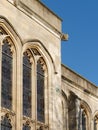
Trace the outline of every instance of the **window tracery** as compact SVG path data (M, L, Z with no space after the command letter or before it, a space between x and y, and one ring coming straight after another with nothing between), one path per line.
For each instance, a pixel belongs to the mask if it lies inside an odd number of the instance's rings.
M31 109L32 105L31 101L32 96L31 87L32 81L31 76L32 78L32 62L33 60L32 55L36 58L37 64L36 63L34 64L37 69L37 74L35 70L34 73L37 77L36 76L37 88L37 95L35 95L37 98L37 102L36 102L38 110L37 108L36 112L37 114L37 118L36 125L40 120L40 123L43 122L43 127L44 125L45 129L48 129L48 124L46 127L45 122L45 95L44 91L45 85L45 75L46 65L44 60L42 57L41 53L35 48L31 49L27 49L23 57L23 115L25 115L27 119L29 116L31 120L32 116ZM4 37L0 37L0 40L2 40L1 44L2 48L2 62L1 70L2 69L1 75L2 79L1 78L2 87L1 85L2 93L2 112L3 114L7 112L6 110L8 110L9 114L11 112L13 112L15 117L10 120L8 117L4 117L10 121L8 128L5 128L5 129L12 130L13 125L11 124L11 120L14 119L14 125L17 116L15 115L16 110L14 111L12 102L13 98L12 96L13 94L12 90L17 90L15 89L13 89L13 76L15 71L15 76L14 76L16 79L17 69L17 63L15 66L14 64L17 60L16 54L14 44L10 37L3 29L4 28L0 28L0 35L1 35ZM34 127L26 124L23 126L23 130L29 130ZM16 85L17 79L14 80L16 81L15 83ZM15 70L13 73L13 69L15 68ZM1 125L7 125L2 123ZM17 98L15 97L14 97L15 100ZM16 128L15 125L14 128ZM15 54L12 53L14 53L15 51ZM35 116L34 119L36 118ZM32 54L31 53L32 50ZM15 87L17 88L17 86ZM3 128L5 127L1 127ZM14 102L15 104L15 101ZM34 124L35 126L35 123Z
M31 127L28 125L23 125L23 129L21 130L31 130Z
M1 121L1 130L12 130L11 120L9 119L7 113L5 116Z
M31 120L33 119L29 117L25 117L24 115L23 120L23 125L22 129L25 130L31 130L35 125L35 120Z

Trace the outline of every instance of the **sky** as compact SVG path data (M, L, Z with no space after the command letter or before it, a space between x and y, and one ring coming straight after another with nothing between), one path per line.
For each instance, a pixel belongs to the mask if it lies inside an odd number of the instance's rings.
M63 64L71 69L88 80L94 84L98 86L98 0L41 0L45 5L55 13L63 20L62 23L62 32L64 33L68 33L69 37L69 40L61 43L61 48L62 62Z

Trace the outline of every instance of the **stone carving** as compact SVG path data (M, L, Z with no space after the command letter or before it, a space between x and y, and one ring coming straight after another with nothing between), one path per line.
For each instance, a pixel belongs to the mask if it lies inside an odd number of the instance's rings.
M9 121L12 127L15 126L15 113L12 111L5 108L2 108L1 110L2 114L1 118L2 122L4 118L7 118Z
M32 47L32 51L35 56L39 55L40 57L41 55L37 49L33 48Z

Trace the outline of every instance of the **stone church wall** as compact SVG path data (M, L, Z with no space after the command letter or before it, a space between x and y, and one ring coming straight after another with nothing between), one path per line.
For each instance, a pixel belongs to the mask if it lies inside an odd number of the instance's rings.
M41 123L43 124L45 129L58 130L62 129L62 125L58 122L62 122L60 113L59 112L61 108L60 104L59 107L55 102L61 103L61 99L59 98L61 86L61 49L61 19L57 16L40 2L36 0L27 0L29 1L23 0L0 0L0 27L4 29L8 38L9 37L10 37L14 45L17 48L14 50L18 52L15 56L17 60L13 62L15 67L16 65L16 69L14 69L16 76L14 79L15 80L14 85L15 86L13 96L15 100L12 102L14 103L13 108L14 113L12 112L15 118L13 120L13 130L21 130L23 121L21 120L22 118L22 69L23 71L22 64L22 57L24 52L28 47L28 49L33 48L38 50L40 52L34 52L37 60L40 57L44 57L45 60L47 65L48 71L48 86L45 90L46 95L45 99L46 105L47 110L45 110L46 116L46 120L47 120L45 124ZM33 98L35 99L33 103L34 109L32 121L30 118L31 125L32 124L32 129L40 129L41 122L37 122L36 115L36 97ZM5 36L1 30L1 39L0 43L2 43L4 40L2 36L3 35ZM1 114L12 113L7 110L1 110L4 112ZM1 84L0 86L0 93L1 91ZM2 58L1 55L0 53L0 58ZM0 85L1 83L1 78L0 80ZM35 93L33 93L34 97ZM0 64L1 66L1 61Z
M74 130L72 129L78 130L82 130L83 128L87 130L93 130L97 130L97 126L96 125L96 129L93 128L95 128L94 124L95 120L95 112L97 115L98 109L98 90L97 86L96 86L90 82L67 67L63 65L62 66L62 89L63 93L67 96L68 117L69 123L68 121L69 129L70 130ZM86 119L87 119L85 128L82 126L80 116L81 111L83 111L85 114Z

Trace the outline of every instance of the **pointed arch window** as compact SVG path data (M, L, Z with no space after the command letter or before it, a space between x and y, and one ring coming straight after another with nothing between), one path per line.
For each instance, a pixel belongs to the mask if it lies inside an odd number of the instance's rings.
M9 119L5 116L3 120L1 120L1 130L12 130L12 126Z
M26 117L31 117L31 73L32 71L30 59L27 52L25 52L23 58L23 115L28 116Z
M45 80L45 73L44 68L45 64L42 58L38 60L37 65L37 120L41 122L44 122L45 120L45 112L44 114L45 110L45 106L44 101L45 103L44 94Z
M13 56L11 51L11 47L6 39L5 41L4 39L4 42L2 46L2 76L1 74L2 80L2 85L1 89L2 93L1 100L1 106L9 109L12 109L12 77L13 71L12 73L13 67L13 63L12 65L13 61Z

